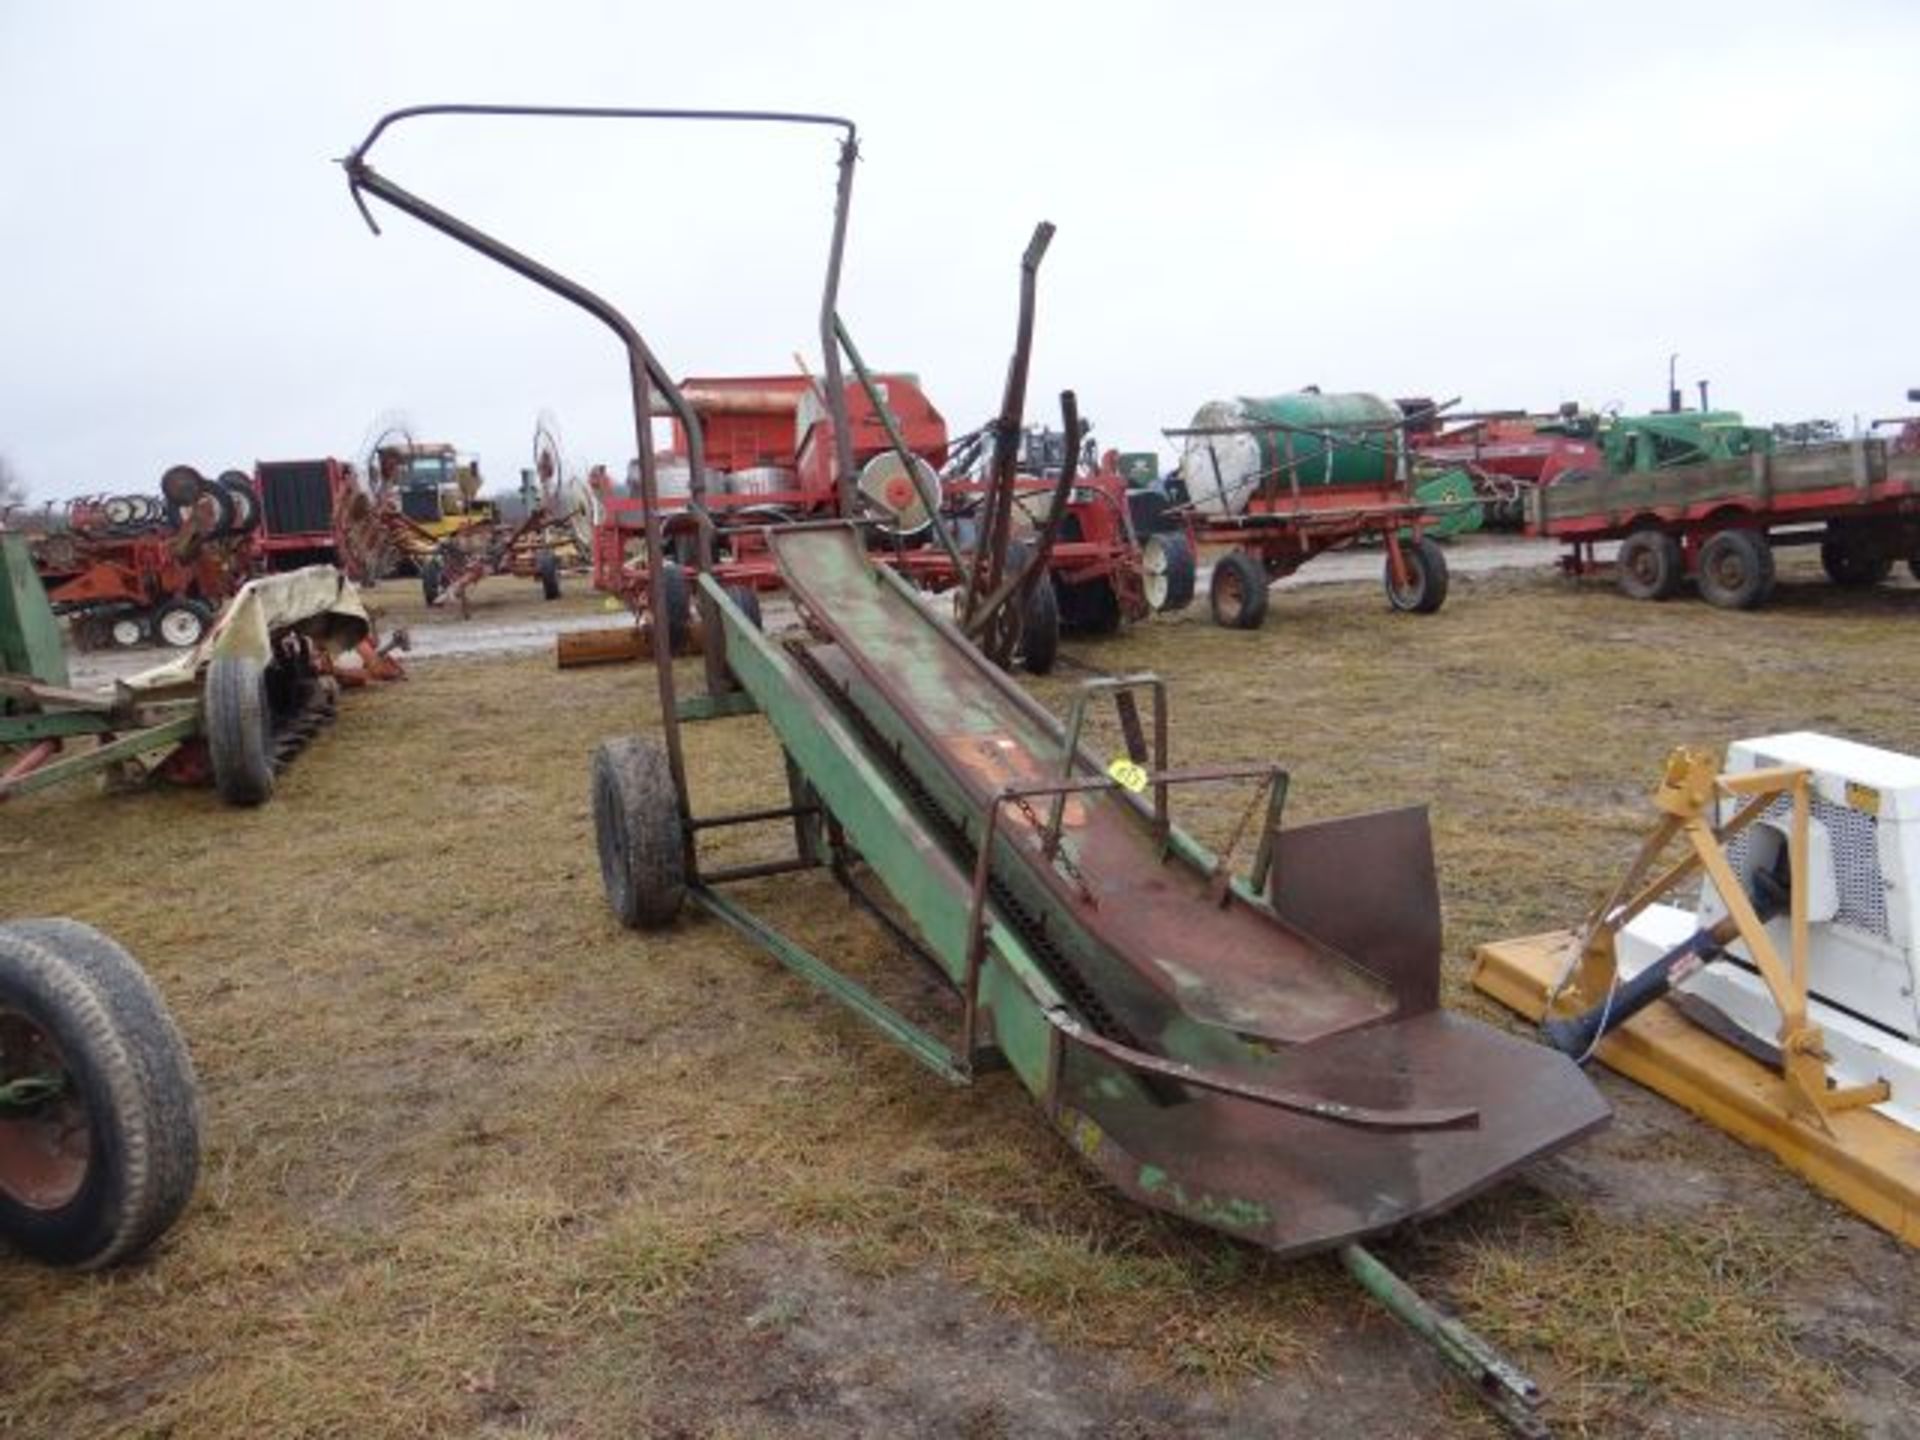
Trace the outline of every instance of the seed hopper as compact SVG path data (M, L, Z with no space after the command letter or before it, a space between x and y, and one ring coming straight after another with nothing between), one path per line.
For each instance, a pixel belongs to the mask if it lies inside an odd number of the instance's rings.
M1603 1124L1607 1107L1567 1057L1439 1009L1439 915L1425 815L1419 809L1282 829L1287 774L1277 766L1174 767L1166 687L1149 675L1102 679L1080 692L1064 725L987 658L960 625L872 555L857 522L769 526L765 539L802 621L797 634L769 635L711 574L698 581L710 682L720 667L742 705L679 694L665 626L652 629L660 734L606 741L593 756L592 791L603 876L611 906L632 927L669 926L689 904L731 927L840 1002L943 1079L962 1085L989 1068L1009 1067L1077 1154L1131 1198L1286 1255L1338 1248L1350 1272L1469 1376L1519 1428L1538 1431L1538 1391L1457 1322L1435 1311L1356 1242L1455 1205L1529 1160ZM949 983L957 1003L951 1034L933 1033L739 903L730 882L815 869L877 882L894 904L884 923ZM622 337L629 359L650 554L662 554L648 421L656 393L678 414L685 402L629 321L603 299L404 190L367 165L367 150L395 119L427 112L689 119L687 112L436 107L387 116L345 162L356 196L368 192L586 309ZM688 788L681 719L747 704L763 714L788 762L785 803L741 813L701 814ZM728 112L698 118L836 127L842 134L841 186L821 319L829 367L855 129L835 117ZM703 858L701 840L723 826L790 823L790 855L720 868ZM1194 789L1232 787L1233 839L1213 854L1172 822L1174 799ZM1113 705L1125 754L1103 757L1088 744L1090 710Z

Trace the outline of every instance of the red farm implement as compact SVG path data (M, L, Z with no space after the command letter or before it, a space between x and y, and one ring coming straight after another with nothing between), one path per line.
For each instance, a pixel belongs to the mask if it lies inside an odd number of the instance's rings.
M1163 432L1184 445L1179 477L1184 494L1165 511L1144 555L1149 600L1154 610L1177 610L1192 602L1196 583L1196 556L1206 547L1231 547L1213 563L1209 592L1213 619L1225 628L1257 629L1266 617L1269 587L1322 554L1375 542L1383 548L1386 595L1393 610L1425 614L1439 610L1448 592L1446 556L1429 532L1450 533L1478 527L1482 508L1467 474L1455 468L1422 484L1404 432L1415 419L1390 402L1369 394L1326 394L1311 390L1267 397L1208 403L1187 427Z
M56 613L73 615L80 644L134 646L151 637L177 648L192 647L206 632L219 605L243 583L252 564L254 533L260 517L258 500L246 476L232 471L210 481L188 466L174 466L162 476L160 496L126 495L86 497L69 502L63 515L32 536L33 562Z
M1419 458L1433 463L1461 468L1470 473L1482 498L1489 527L1519 529L1524 523L1528 496L1535 490L1552 484L1564 473L1601 464L1601 449L1582 417L1566 413L1550 416L1510 412L1443 416L1429 407L1427 416L1407 426L1407 443ZM1402 408L1412 413L1425 402L1401 401Z
M959 590L978 577L991 530L1012 537L1014 559L1046 578L1028 584L1018 623L1021 663L1038 674L1052 668L1061 629L1104 635L1149 615L1127 482L1112 451L1092 465L1082 452L1077 416L1070 419L1071 444L1058 432L1022 430L1017 413L1007 413L957 441L914 375L870 372L838 317L833 331L857 378L841 383L840 405L828 404L826 384L807 375L690 378L681 389L699 435L675 415L670 450L655 460L666 574L667 624L676 649L690 637L692 582L703 570L756 611L759 594L784 587L767 539L771 527L855 519L864 524L871 555L927 591ZM592 547L594 583L644 616L650 612L645 502L601 471L592 478L597 510ZM1032 279L1052 230L1043 226L1024 262L1021 346L1016 358L1023 385L1032 306ZM1000 473L1012 474L1003 514L988 503ZM698 563L703 525L712 537L712 565Z

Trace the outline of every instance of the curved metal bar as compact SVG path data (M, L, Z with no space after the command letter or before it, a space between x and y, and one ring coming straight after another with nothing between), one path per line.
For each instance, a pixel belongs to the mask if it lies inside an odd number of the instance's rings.
M850 118L803 112L731 110L643 107L591 107L463 103L433 103L400 108L383 115L348 156L348 161L360 161L391 125L413 118L449 115L527 117L696 120L819 125L843 129L849 142L857 140L856 125Z
M681 815L690 821L692 811L680 739L662 560L664 554L650 423L652 386L658 387L686 434L692 474L704 472L704 443L696 413L623 312L594 292L437 207L379 174L367 162L366 155L387 129L403 120L433 116L696 120L829 126L844 131L833 240L822 308L822 333L834 375L831 329L857 143L855 123L842 117L794 112L468 104L431 104L402 108L383 115L341 163L346 172L351 196L373 232L380 233L362 195L363 190L588 312L618 336L627 352L649 563L649 606L654 616L653 655L659 687L662 730ZM843 449L850 454L843 385L834 385L827 399ZM697 879L697 856L690 824L683 832L688 876ZM703 507L700 516L702 561L710 564L712 524ZM842 487L852 481L843 463ZM709 657L709 682L716 666Z
M1325 1096L1259 1083L1151 1054L1110 1040L1093 1031L1068 1011L1058 1006L1044 1010L1045 1017L1064 1037L1125 1068L1206 1090L1324 1121L1358 1128L1394 1131L1477 1129L1480 1112L1472 1106L1384 1108L1345 1103Z

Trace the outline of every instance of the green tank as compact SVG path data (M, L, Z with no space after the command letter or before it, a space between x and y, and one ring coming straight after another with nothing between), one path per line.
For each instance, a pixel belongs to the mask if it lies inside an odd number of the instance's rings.
M1305 391L1265 397L1245 397L1203 405L1191 423L1191 430L1228 432L1187 436L1179 472L1198 511L1215 515L1239 515L1262 490L1287 492L1296 478L1301 488L1377 486L1397 478L1403 441L1400 408L1387 399L1368 393L1330 394Z

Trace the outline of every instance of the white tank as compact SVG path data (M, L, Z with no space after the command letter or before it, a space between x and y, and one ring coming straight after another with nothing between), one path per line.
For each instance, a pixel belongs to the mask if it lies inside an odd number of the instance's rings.
M1252 433L1187 437L1178 472L1196 511L1214 517L1235 517L1244 511L1248 497L1257 490L1257 480L1263 465L1261 447ZM1194 415L1189 428L1197 429L1243 425L1250 420L1245 406L1238 400L1208 402Z

